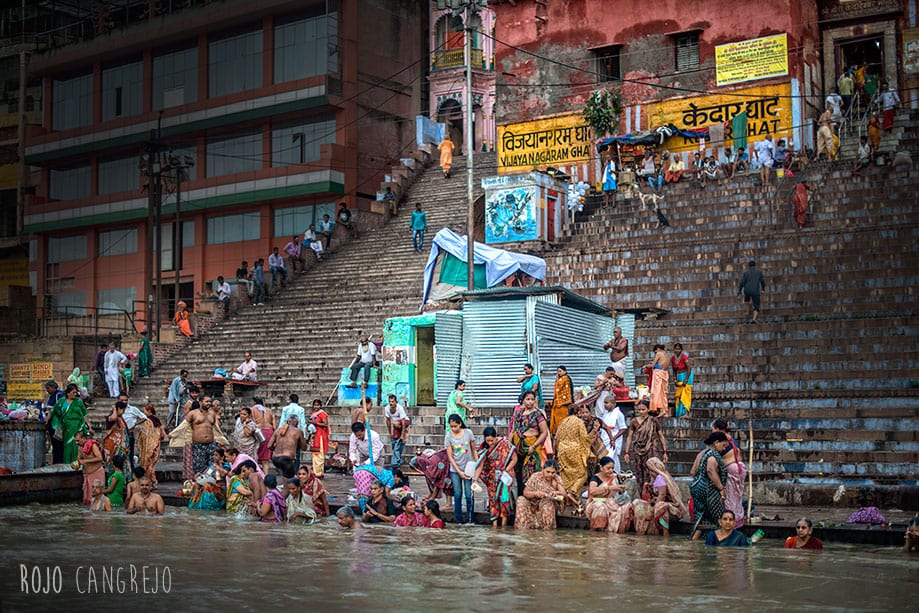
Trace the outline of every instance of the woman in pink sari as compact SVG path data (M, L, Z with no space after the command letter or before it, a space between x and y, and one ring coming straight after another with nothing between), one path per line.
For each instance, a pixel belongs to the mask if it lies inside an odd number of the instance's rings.
M599 460L599 470L597 474L590 478L588 488L588 501L584 512L590 523L590 530L604 531L623 533L627 530L632 518L632 504L622 494L627 489L618 482L618 477L615 472L615 464L612 458L605 456Z
M721 456L727 471L728 476L725 486L725 509L732 511L735 517L735 528L743 527L745 518L742 498L745 478L747 474L747 466L742 462L739 448L730 434L730 428L726 420L719 418L712 423L712 432L722 432L728 437L728 445Z
M647 460L646 464L654 480L652 486L653 497L651 501L639 500L633 502L635 518L635 529L637 534L661 534L669 537L669 527L672 520L681 518L687 513L687 509L681 498L681 493L675 481L666 469L664 462L655 456Z
M238 449L234 447L226 449L225 455L228 462L230 462L230 471L228 472L226 477L227 485L229 485L229 481L233 471L241 464L246 461L252 461L256 466L256 471L264 480L265 474L254 458L244 453L240 453Z

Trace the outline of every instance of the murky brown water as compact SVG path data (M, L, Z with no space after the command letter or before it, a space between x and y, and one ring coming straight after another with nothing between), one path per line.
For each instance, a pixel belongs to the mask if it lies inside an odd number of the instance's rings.
M375 527L356 534L342 531L332 519L314 526L276 526L240 521L220 513L200 514L170 507L163 518L130 517L120 514L93 516L76 505L34 506L0 508L0 591L3 611L50 610L64 606L93 611L125 610L277 610L282 607L313 610L399 611L612 611L626 606L633 611L764 610L911 610L919 594L919 556L907 557L898 549L835 545L820 554L782 550L780 542L765 540L751 550L719 550L676 537L669 540L565 530L554 533L517 533L480 527L450 528L442 531ZM42 591L49 586L46 573L51 572L51 594L28 594L37 567ZM119 590L118 576L110 586L105 574L120 568L123 594L104 593ZM25 565L27 580L22 582L20 565ZM147 566L145 595L142 566ZM137 576L131 585L132 564Z

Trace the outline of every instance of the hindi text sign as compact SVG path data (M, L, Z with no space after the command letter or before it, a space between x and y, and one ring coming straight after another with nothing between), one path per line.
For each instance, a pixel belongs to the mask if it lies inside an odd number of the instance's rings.
M788 75L788 61L787 34L776 35L724 44L715 47L716 70L716 81L718 86Z
M511 173L544 168L548 166L562 166L589 160L591 155L590 130L580 114L571 114L497 127L498 174Z
M726 122L724 136L726 141L733 139L730 122L738 113L747 112L747 138L760 141L768 133L775 139L792 137L792 115L790 95L790 84L785 84L756 87L720 94L665 101L659 104L653 118L662 125L672 123L682 130L694 130ZM675 136L666 141L666 147L671 151L689 151L698 149L698 141L680 136Z

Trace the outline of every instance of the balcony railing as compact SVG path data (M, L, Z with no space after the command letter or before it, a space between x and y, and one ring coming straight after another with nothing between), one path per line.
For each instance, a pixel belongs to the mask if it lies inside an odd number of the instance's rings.
M458 48L454 49L434 51L433 70L441 70L453 68L464 67L465 65L463 48ZM474 68L486 68L485 61L482 50L478 49L471 49L471 63Z

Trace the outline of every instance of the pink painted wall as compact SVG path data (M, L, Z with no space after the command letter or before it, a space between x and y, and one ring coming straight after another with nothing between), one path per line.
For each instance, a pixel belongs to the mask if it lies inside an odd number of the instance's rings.
M716 45L784 32L788 33L790 77L801 78L803 61L816 61L817 15L815 0L765 2L744 8L728 0L661 0L651 3L640 0L570 0L566 2L550 2L546 7L531 0L520 0L515 4L503 3L492 6L496 13L495 48L498 79L497 124L504 124L580 108L589 93L597 87L597 77L578 69L594 70L592 48L620 44L622 78L644 83L622 83L621 90L624 105L672 97L681 97L704 91L715 91L714 49ZM667 35L693 29L701 29L699 42L700 68L690 71L676 72L674 39ZM546 61L526 52L554 60L559 63Z

